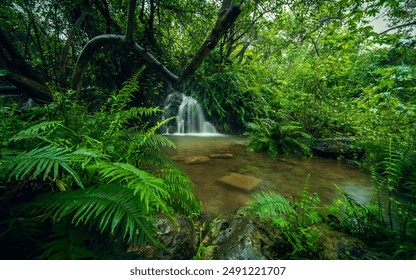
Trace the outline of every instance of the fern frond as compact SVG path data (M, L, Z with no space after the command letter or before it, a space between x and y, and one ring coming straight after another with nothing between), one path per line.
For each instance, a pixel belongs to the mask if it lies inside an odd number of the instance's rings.
M149 156L150 163L155 163L150 158L160 159L155 162L165 161L168 157L164 157L162 160L160 155L162 152L161 148L175 148L175 144L171 140L164 136L159 134L155 134L156 129L147 131L127 131L121 138L122 141L125 141L126 145L123 146L124 150L120 152L122 152L126 158L130 161L136 161L142 162L147 160L145 159Z
M296 215L296 212L290 202L283 197L278 194L271 192L267 193L263 192L260 194L255 194L253 195L256 201L252 201L247 203L253 213L259 215L260 218L266 220L272 220L276 218L288 216L292 215Z
M170 195L170 199L169 202L173 209L180 213L188 215L199 215L202 211L202 207L199 200L192 189L192 182L181 169L171 166L163 169L161 177L165 182L168 191Z
M9 139L9 141L17 141L31 139L40 139L45 140L49 142L51 142L46 139L46 136L50 134L56 129L60 126L62 126L62 121L46 121L32 126L27 129L21 131L14 136Z
M123 87L116 93L110 96L108 101L107 101L111 106L111 111L120 111L126 109L127 106L131 101L133 97L133 93L138 91L139 89L139 77L142 73L144 71L145 67L143 67L135 73L128 79L123 83Z
M96 169L101 176L107 183L118 182L134 190L134 195L138 194L141 202L144 203L146 211L150 212L150 205L155 205L157 210L161 210L165 212L168 212L165 202L169 195L165 189L165 185L163 180L155 176L128 163L112 163L100 162L95 165L94 169Z
M51 177L55 181L63 170L70 174L79 187L85 188L77 173L70 167L71 163L75 162L73 155L69 149L55 146L53 145L49 145L43 147L34 149L28 152L23 152L18 155L9 162L8 162L6 167L9 171L9 178L14 177L17 181L25 178L34 179L41 176L43 173L42 180L44 180L48 177Z
M73 191L54 193L48 193L38 196L23 208L32 216L42 215L46 218L51 218L54 222L58 222L66 218L71 221L74 225L93 225L102 232L107 231L113 236L120 232L122 237L130 243L144 243L148 240L154 244L158 244L157 240L153 237L154 231L152 224L152 219L137 196L133 195L133 191L127 188L112 184Z

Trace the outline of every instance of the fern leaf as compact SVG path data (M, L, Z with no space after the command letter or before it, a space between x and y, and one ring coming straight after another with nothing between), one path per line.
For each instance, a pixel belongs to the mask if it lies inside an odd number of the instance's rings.
M41 123L40 123L33 126L25 130L23 130L18 133L14 136L9 139L9 141L17 141L36 138L47 139L42 135L45 134L49 134L53 132L56 128L62 125L62 121L46 121Z
M112 235L120 234L128 243L144 243L148 241L158 245L158 241L153 237L154 231L152 224L152 219L136 195L134 196L132 190L118 185L111 184L109 185L102 185L82 190L54 193L47 193L39 196L25 206L24 210L29 212L31 216L43 215L45 218L50 217L53 221L58 222L64 219L68 219L75 225L93 225L101 232L107 231Z
M252 202L248 202L251 211L256 214L262 219L267 220L272 220L276 218L284 216L295 215L296 212L290 202L278 194L270 192L269 193L263 192L260 194L255 194L253 195L256 201Z
M62 169L69 173L77 184L84 189L83 183L77 174L69 165L72 162L74 162L72 154L67 148L58 147L53 145L49 145L39 148L37 148L28 152L23 152L18 155L8 164L9 176L11 178L13 177L18 180L25 178L34 179L40 177L43 173L42 180L44 180L48 177L50 177L55 181L59 176Z
M200 202L191 188L192 182L185 174L181 169L172 167L168 167L163 170L161 177L165 182L171 198L169 201L173 208L180 213L190 215L199 215L202 211L202 207Z
M134 195L138 194L141 200L145 205L146 210L150 211L150 204L154 204L157 208L167 212L167 207L164 201L168 196L163 180L143 170L139 169L132 165L127 163L112 163L100 162L95 166L96 170L100 173L101 177L109 183L115 182L119 182L134 190Z

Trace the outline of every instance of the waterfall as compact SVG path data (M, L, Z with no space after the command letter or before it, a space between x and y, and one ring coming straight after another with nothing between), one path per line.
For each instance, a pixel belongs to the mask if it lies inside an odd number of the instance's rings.
M176 93L172 93L167 97L166 102L166 106L164 107L165 113L168 117L172 116L176 116L176 126L172 123L169 124L166 129L166 133L171 134L202 134L216 134L217 132L214 126L210 122L206 121L205 117L204 112L200 104L193 97L182 94Z

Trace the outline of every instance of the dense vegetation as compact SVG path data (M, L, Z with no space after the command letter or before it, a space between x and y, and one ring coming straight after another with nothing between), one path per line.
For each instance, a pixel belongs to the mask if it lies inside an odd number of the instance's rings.
M359 205L347 194L330 206L320 207L318 197L303 192L299 201L289 202L276 194L264 194L257 197L258 202L250 204L251 213L269 220L285 233L293 246L293 257L309 258L315 249L313 225L325 221L324 216L336 217L335 227L358 236L390 258L416 258L416 98L416 1L405 0L271 1L266 0L216 1L161 0L99 1L90 0L64 1L13 0L0 6L0 77L21 89L20 93L0 91L0 191L1 239L2 258L128 258L125 248L130 245L148 243L159 247L151 220L158 214L197 217L202 209L192 190L190 181L162 151L174 144L158 133L164 98L175 89L198 99L219 131L230 133L243 133L250 138L249 150L266 152L272 157L290 154L311 155L311 146L318 139L348 138L363 151L365 156L349 160L372 173L376 198L371 205ZM381 14L388 25L382 30L373 30L371 19Z

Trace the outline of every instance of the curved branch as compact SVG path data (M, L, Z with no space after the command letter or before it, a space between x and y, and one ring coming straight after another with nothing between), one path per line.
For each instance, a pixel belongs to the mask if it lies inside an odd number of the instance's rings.
M90 57L97 51L102 47L106 45L116 45L120 46L125 47L135 52L140 55L147 65L155 69L169 82L173 84L178 80L178 77L167 69L164 65L155 58L142 47L133 41L133 45L127 41L126 36L119 35L113 34L106 34L97 36L89 41L82 50L77 60L73 74L72 81L72 89L78 90L82 80L82 75L88 62Z
M400 25L392 27L388 29L383 31L384 32L379 33L379 35L381 35L390 32L388 31L392 31L392 30L401 28L406 27L413 25L416 25L416 20L414 21Z
M224 0L223 4L214 27L211 32L194 57L179 77L171 72L159 61L144 48L134 42L130 33L131 22L127 26L127 30L128 36L112 34L99 35L90 40L83 48L79 56L75 66L72 78L72 88L78 91L82 80L82 75L91 56L102 47L106 45L119 45L136 53L144 60L147 65L156 70L162 75L165 80L175 87L179 86L190 76L194 73L208 55L215 47L221 38L229 29L234 23L241 12L239 6L229 6L233 1ZM130 6L129 11L130 20L133 19L134 6ZM131 0L129 5L136 4L136 0Z

